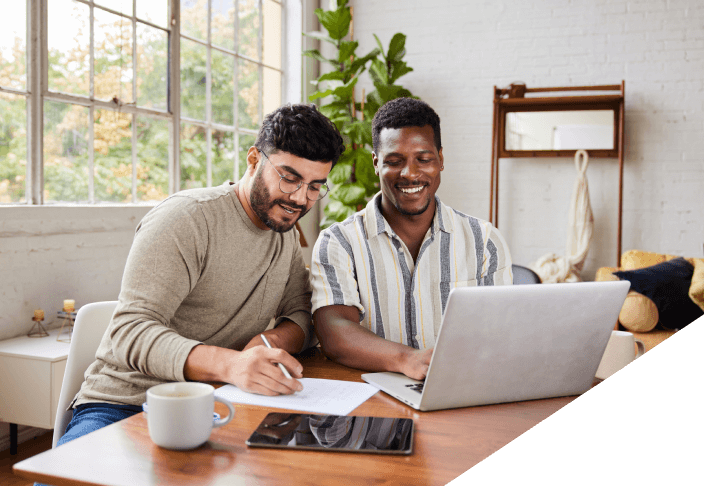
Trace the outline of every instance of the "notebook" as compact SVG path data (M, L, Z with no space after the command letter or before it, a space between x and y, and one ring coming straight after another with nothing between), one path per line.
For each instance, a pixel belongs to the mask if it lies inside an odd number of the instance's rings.
M628 281L570 283L454 288L450 293L425 382L411 379L401 374L388 372L362 374L365 381L418 410L427 411L581 394L591 387L599 364L630 286Z

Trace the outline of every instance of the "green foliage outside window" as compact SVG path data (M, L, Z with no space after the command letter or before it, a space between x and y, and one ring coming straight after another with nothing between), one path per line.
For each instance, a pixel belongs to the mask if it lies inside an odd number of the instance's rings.
M94 157L93 185L95 202L132 202L132 115L118 110L94 108L93 147L89 147L89 108L56 101L44 101L44 200L48 202L88 202L89 161L91 149ZM138 106L166 110L168 42L166 32L137 23L137 73L133 70L132 25L122 17L102 12L96 16L94 98L106 101L118 99L120 103L132 103L132 76L136 77ZM49 4L49 89L81 96L88 96L90 80L87 71L90 48L87 34L90 30L87 5L52 0ZM240 127L257 129L260 122L258 112L261 81L257 63L230 56L226 59L218 51L214 55L211 69L213 122L233 126L235 108ZM26 197L27 149L26 97L0 92L0 204L24 202ZM138 201L161 200L169 194L169 120L138 114L136 118L136 189ZM182 115L205 122L206 48L184 39L181 45L182 87ZM206 129L182 121L181 146L181 188L206 186ZM244 154L252 141L251 135L239 134L240 148L235 149L235 132L212 129L212 184L217 185L234 178L235 163L239 163L241 177L245 167L242 144L246 144ZM259 27L258 1L240 0L239 18L235 20L233 8L224 15L215 16L213 21L228 24L234 33L234 22L238 23L241 52L256 58ZM25 41L17 37L14 55L7 57L0 48L0 85L17 89L26 89L15 82L25 76ZM205 23L199 10L206 2L199 0L194 8L181 8L181 25ZM51 9L73 5L72 19L75 25L63 26L52 22ZM72 40L57 47L50 41L57 35ZM238 93L233 92L235 71L238 79ZM243 45L242 41L253 42L253 46Z

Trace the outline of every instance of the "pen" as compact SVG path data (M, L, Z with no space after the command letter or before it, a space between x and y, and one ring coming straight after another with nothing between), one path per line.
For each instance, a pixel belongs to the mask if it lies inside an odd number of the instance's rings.
M287 379L292 379L291 375L290 374L283 364L279 363L277 363L279 367ZM261 334L260 336L265 344L269 349L273 349L272 347L264 335L265 334Z

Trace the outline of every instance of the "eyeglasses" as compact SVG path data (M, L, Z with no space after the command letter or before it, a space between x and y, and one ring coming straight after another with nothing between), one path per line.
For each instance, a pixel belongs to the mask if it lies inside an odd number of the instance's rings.
M307 184L306 198L311 201L316 201L322 199L327 193L329 189L325 183L319 183L315 182L311 183L306 183L297 178L294 178L290 175L282 175L271 162L266 154L261 149L259 151L271 165L279 176L280 178L279 187L282 193L290 194L294 193L300 189L303 184Z

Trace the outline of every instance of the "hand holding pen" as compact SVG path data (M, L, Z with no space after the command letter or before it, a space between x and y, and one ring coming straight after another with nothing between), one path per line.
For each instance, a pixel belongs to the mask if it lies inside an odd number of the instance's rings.
M292 377L289 372L286 368L282 363L277 363L278 366L281 370L286 378L291 379L292 379ZM269 342L265 336L264 334L260 334L261 338L265 344L269 349L273 349Z

